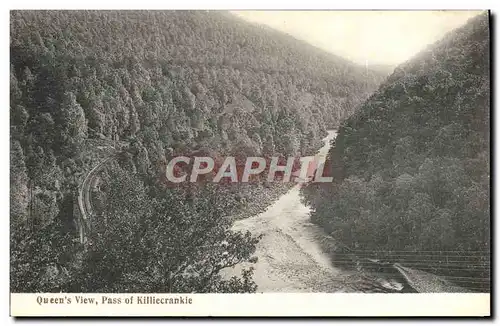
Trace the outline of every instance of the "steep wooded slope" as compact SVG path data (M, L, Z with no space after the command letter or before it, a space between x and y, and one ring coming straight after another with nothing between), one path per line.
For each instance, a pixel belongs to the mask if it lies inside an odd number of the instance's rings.
M362 255L384 256L393 260L411 262L417 267L430 268L436 273L453 275L455 281L461 281L469 287L486 289L488 285L490 234L490 61L489 18L486 12L470 20L466 25L451 32L404 64L400 65L382 86L341 127L334 146L329 154L335 179L335 185L311 188L308 197L316 210L313 219L322 225L339 240ZM476 280L470 283L472 275Z
M252 291L250 274L228 283L218 279L217 270L240 260L249 260L256 241L249 235L238 235L229 231L230 223L223 218L242 210L252 213L251 199L263 205L272 200L272 187L256 186L165 188L161 182L165 163L173 155L194 153L215 156L233 153L248 156L266 154L294 155L315 151L328 126L333 126L354 111L356 104L368 95L383 78L379 75L278 32L242 21L226 13L175 11L12 11L11 16L10 64L11 162L12 284L14 291L153 291ZM74 195L82 177L104 157L107 147L120 144L122 156L102 176L101 189L95 194L100 220L95 221L92 249L83 254L71 239ZM83 255L77 268L72 258L75 252Z

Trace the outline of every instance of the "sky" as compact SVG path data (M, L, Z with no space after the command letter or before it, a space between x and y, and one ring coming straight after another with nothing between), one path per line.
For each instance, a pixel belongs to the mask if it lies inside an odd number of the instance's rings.
M448 32L466 23L468 19L480 13L479 11L233 11L232 13L249 21L266 25L289 34L327 51L364 65L374 64L395 66L409 59L427 46L438 40Z

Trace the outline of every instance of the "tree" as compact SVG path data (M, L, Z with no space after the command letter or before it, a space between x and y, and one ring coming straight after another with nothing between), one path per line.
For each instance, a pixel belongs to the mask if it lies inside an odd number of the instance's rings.
M29 181L23 151L19 141L12 141L10 152L10 210L11 226L16 227L27 219L27 210L29 198L28 193L28 183Z
M73 145L77 145L81 144L87 135L87 123L84 112L81 106L77 103L75 95L71 92L65 92L64 97L61 108L61 118L62 126L61 135L63 140L66 144Z
M187 197L187 190L182 188L170 189L156 189L157 195L152 198L146 192L146 188L136 175L128 174L123 176L120 170L111 170L108 179L108 205L103 213L106 223L96 223L89 250L84 259L83 269L77 278L79 284L75 291L118 292L221 292L225 291L242 292L255 292L255 284L250 280L251 270L244 271L241 279L235 278L226 281L218 274L221 270L245 261L255 261L251 257L258 239L243 233L230 231L230 222L222 216L221 206L213 202L218 196L215 188L201 190L204 196L199 195Z

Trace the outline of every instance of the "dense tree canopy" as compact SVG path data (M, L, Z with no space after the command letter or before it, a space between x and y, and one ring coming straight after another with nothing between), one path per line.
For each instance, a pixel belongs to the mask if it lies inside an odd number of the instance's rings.
M15 235L13 266L17 276L13 278L16 290L47 289L47 282L22 287L22 279L30 273L43 275L48 261L60 260L58 255L30 264L27 257L48 248L41 243L49 238L61 248L60 242L69 241L66 236L71 230L72 208L75 192L86 173L106 156L112 145L120 151L114 175L132 174L135 181L144 183L144 193L113 193L108 189L129 189L126 177L119 179L120 187L110 181L101 195L107 202L100 214L111 222L96 243L97 253L89 250L79 261L86 261L110 247L117 249L101 269L94 269L97 274L75 276L74 270L61 262L59 268L78 278L80 287L72 290L104 291L121 288L124 275L113 276L130 246L141 246L146 253L150 247L125 236L121 240L131 244L117 247L109 242L120 234L145 226L158 229L145 231L153 239L161 238L168 228L174 234L189 234L180 224L183 218L211 222L192 226L191 232L198 226L215 239L237 240L220 217L238 213L238 209L248 208L247 197L266 203L256 192L270 194L269 186L225 187L216 191L227 199L216 214L206 215L188 198L209 196L213 189L162 189L165 162L174 155L203 152L215 157L230 153L247 156L264 154L295 155L309 153L317 148L326 128L335 126L354 111L355 106L368 96L382 80L383 76L270 29L242 21L227 13L178 11L11 11L10 113L11 121L11 218ZM190 288L199 292L230 286L212 278ZM229 253L249 260L253 241L249 238L234 252ZM223 259L220 252L204 253L214 274ZM103 285L86 283L85 278L109 277L118 283ZM178 213L173 224L153 203ZM245 279L234 281L246 290L252 289L246 273ZM191 256L189 266L200 263L201 253ZM146 267L135 264L130 273L143 273ZM160 277L156 270L144 277ZM158 279L156 290L166 289ZM201 204L208 214L211 203ZM159 199L153 192L162 193L164 198ZM166 257L159 266L169 265ZM149 209L136 211L145 204Z
M488 278L490 238L490 110L489 19L487 14L482 14L429 47L407 62L399 66L383 85L339 129L338 136L329 154L336 180L334 186L309 187L307 197L315 209L313 219L354 251L367 254L386 256L401 261L413 261L419 267L433 267L436 273L461 275L465 285L471 276L477 277L476 283L467 285L476 288L487 288L487 282L481 280ZM449 264L444 262L451 255Z

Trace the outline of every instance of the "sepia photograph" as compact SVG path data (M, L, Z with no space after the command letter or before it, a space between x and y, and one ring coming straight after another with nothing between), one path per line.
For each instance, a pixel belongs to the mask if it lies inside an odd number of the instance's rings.
M236 11L226 10L10 10L10 100L10 271L11 315L111 315L134 314L170 316L164 309L177 309L178 314L190 315L197 302L237 304L243 315L252 309L247 299L281 315L286 299L319 302L352 298L351 294L398 301L410 298L422 303L459 294L482 298L482 305L489 312L491 285L490 136L492 15L489 10L286 10ZM198 314L217 317L224 310L203 308ZM305 315L302 310L292 311L290 302L285 314ZM267 312L253 308L251 315L268 316ZM473 301L464 301L464 307L473 307ZM312 308L307 315L322 313Z

